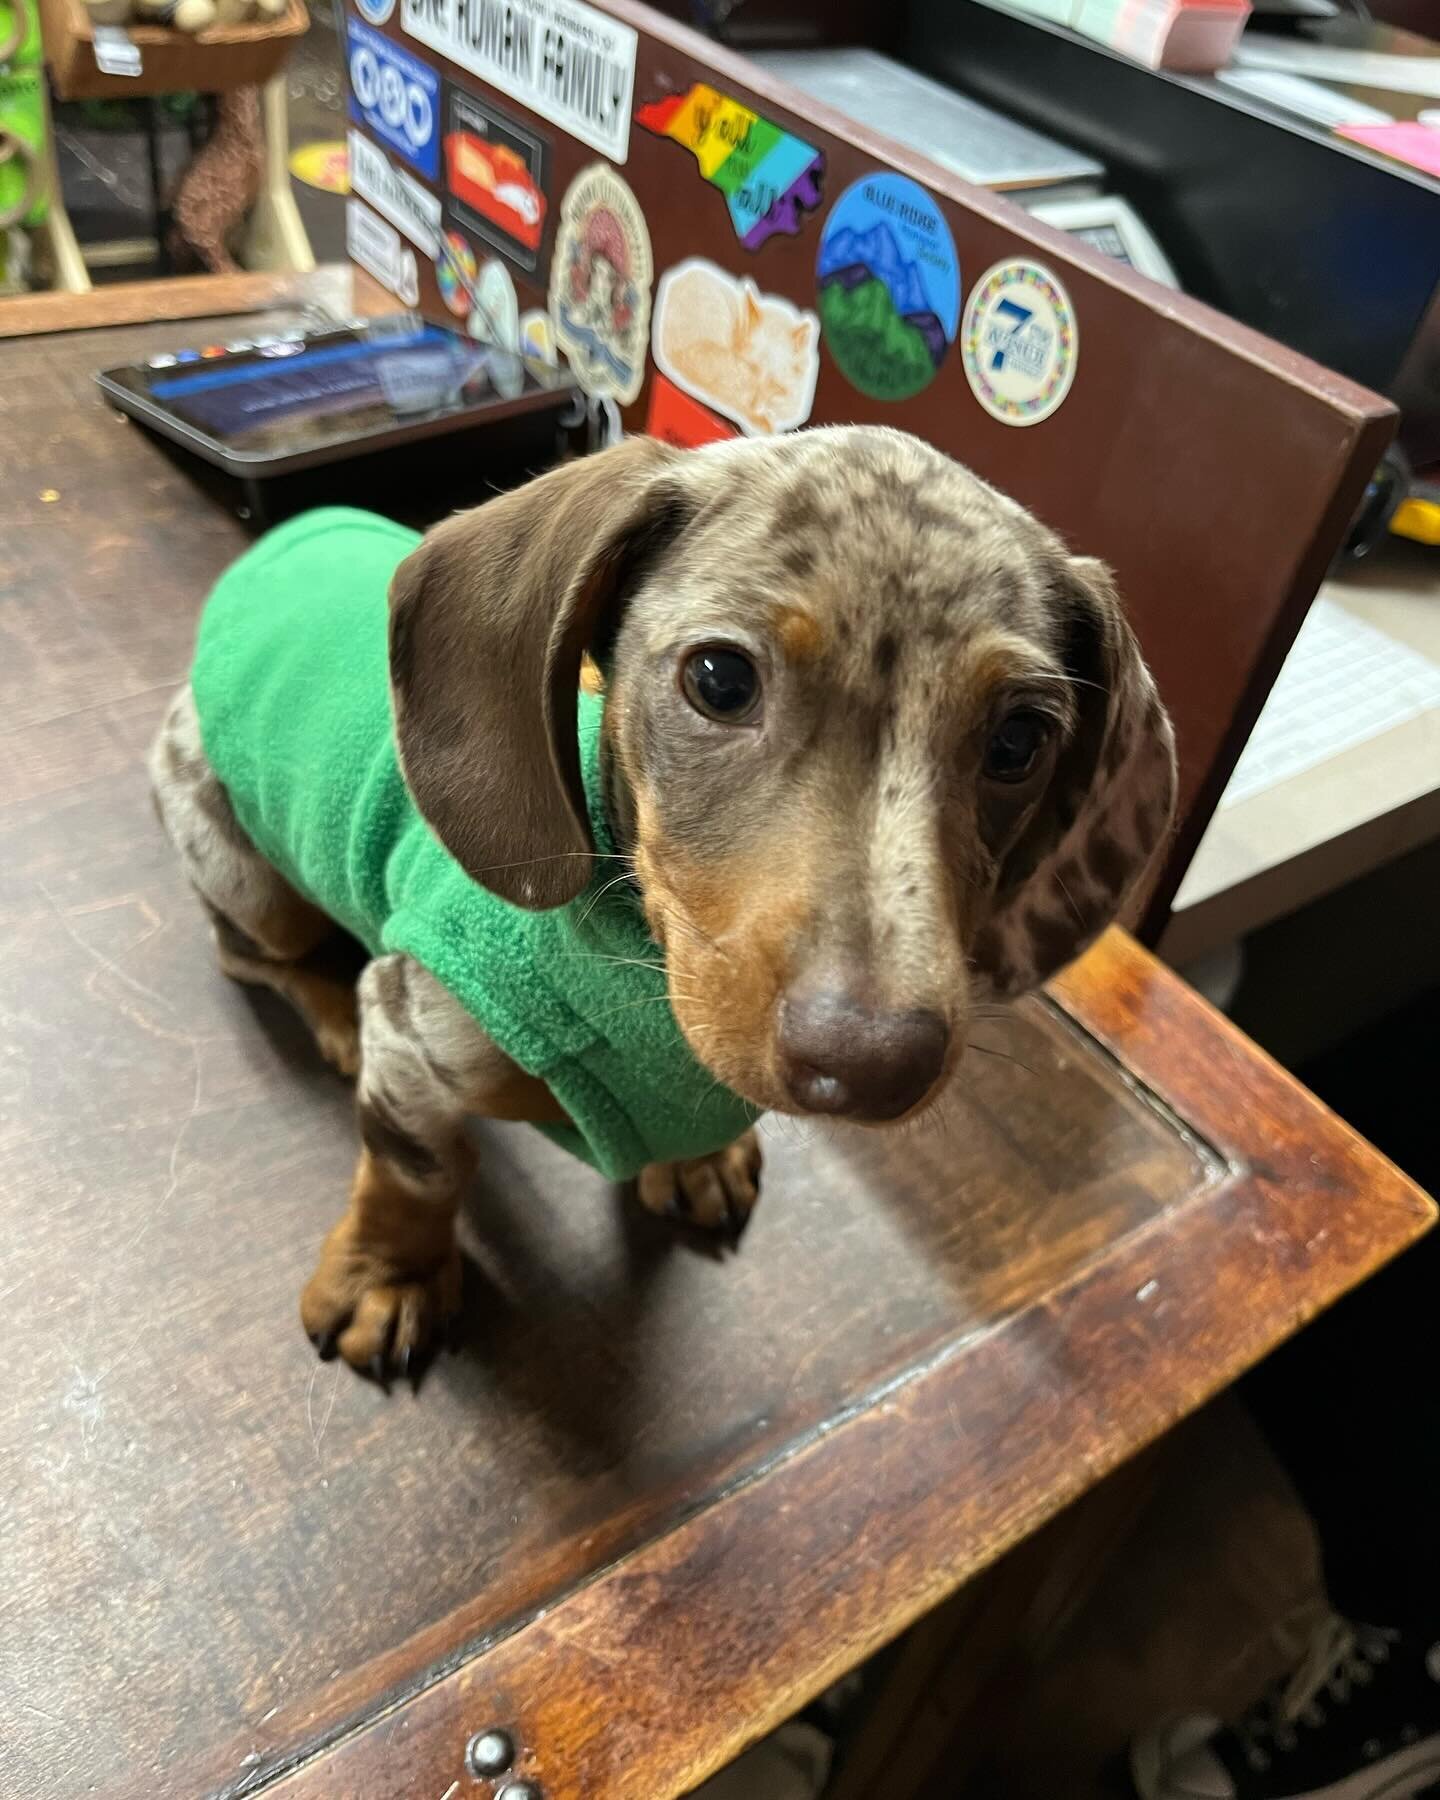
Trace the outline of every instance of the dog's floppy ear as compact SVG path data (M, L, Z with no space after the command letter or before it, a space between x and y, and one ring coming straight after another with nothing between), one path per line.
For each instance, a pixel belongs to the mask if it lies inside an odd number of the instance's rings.
M977 972L999 996L1016 995L1046 980L1087 947L1109 925L1141 901L1168 841L1176 797L1176 764L1172 727L1123 613L1108 568L1089 558L1068 558L1055 579L1056 598L1065 628L1065 664L1078 714L1077 724L1032 821L1001 867L993 915L978 935L972 959Z
M397 570L390 589L390 672L400 759L417 806L447 849L476 881L512 903L535 909L560 905L582 891L590 876L593 849L578 753L575 711L582 653L607 635L613 610L652 559L684 528L686 503L666 476L682 453L639 436L605 452L563 465L527 485L437 526Z

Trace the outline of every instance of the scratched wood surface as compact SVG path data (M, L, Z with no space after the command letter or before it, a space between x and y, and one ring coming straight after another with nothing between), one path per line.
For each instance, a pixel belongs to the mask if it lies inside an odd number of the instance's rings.
M205 319L255 312L262 307L322 301L343 312L349 309L350 283L348 272L333 268L312 274L241 272L223 276L177 277L164 282L144 281L111 284L84 294L37 293L0 298L0 339L166 320ZM396 303L386 295L384 308L356 310L389 310Z
M176 459L93 397L88 371L170 340L166 327L129 326L0 345L0 733L0 1285L9 1355L0 1423L0 1795L183 1796L269 1787L310 1800L491 1791L462 1774L464 1738L492 1715L512 1723L547 1794L665 1800L916 1616L1424 1227L1429 1213L1415 1190L1124 939L1112 938L1049 1000L984 1033L942 1131L904 1137L773 1129L767 1195L739 1254L719 1260L679 1240L523 1127L489 1129L467 1218L467 1340L414 1397L389 1398L314 1358L296 1323L297 1290L341 1201L354 1147L348 1097L282 1010L218 977L200 917L150 816L140 758L187 653L202 593L245 536Z

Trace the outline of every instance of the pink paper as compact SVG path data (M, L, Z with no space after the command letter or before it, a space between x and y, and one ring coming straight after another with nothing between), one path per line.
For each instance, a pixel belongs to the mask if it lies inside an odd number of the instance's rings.
M1440 178L1440 129L1410 121L1374 125L1343 125L1337 128L1339 135L1386 154Z

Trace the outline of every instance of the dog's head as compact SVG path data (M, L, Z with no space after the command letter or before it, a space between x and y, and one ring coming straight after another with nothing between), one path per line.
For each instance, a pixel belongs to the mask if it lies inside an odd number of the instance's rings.
M1126 908L1166 836L1176 787L1171 729L1102 565L1073 555L1028 513L922 442L889 429L838 428L678 452L643 437L562 468L435 529L398 571L392 590L391 661L400 753L416 801L442 841L478 882L523 907L550 907L577 896L594 874L573 719L581 657L590 651L606 671L606 802L666 960L673 1010L697 1057L729 1086L762 1107L880 1121L909 1116L937 1093L962 1052L972 1005L1027 990L1060 968Z

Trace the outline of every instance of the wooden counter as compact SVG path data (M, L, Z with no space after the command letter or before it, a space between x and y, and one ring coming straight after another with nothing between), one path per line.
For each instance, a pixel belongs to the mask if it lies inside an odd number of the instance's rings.
M89 371L176 339L174 327L125 325L0 344L0 449L7 503L0 557L0 1285L9 1355L0 1426L0 1794L170 1796L271 1791L290 1800L438 1800L494 1792L462 1768L470 1732L503 1723L548 1800L661 1800L686 1788L1015 1543L1427 1226L1431 1210L1412 1185L1118 933L1010 1023L983 1027L943 1129L896 1138L782 1125L770 1131L766 1195L738 1254L719 1257L680 1239L524 1127L485 1129L481 1175L467 1208L467 1339L412 1399L317 1362L296 1321L297 1292L343 1192L354 1148L349 1096L285 1012L218 975L203 920L151 815L141 756L187 655L200 598L245 534L167 452L100 404Z

